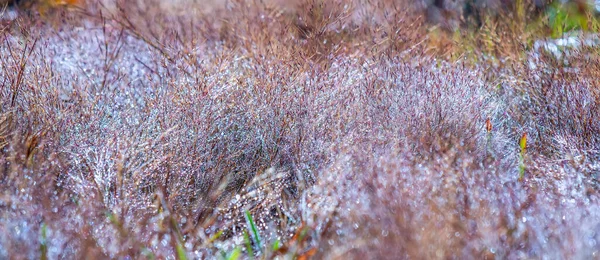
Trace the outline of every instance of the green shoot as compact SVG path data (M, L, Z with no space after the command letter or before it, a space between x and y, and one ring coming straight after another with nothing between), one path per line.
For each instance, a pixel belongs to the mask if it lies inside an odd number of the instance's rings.
M527 133L523 133L519 141L520 150L519 157L519 181L522 181L524 177L525 171L525 159L527 144Z
M218 239L220 238L223 233L222 229L221 231L219 231L210 237L206 242L207 245L209 245L213 243Z
M246 210L246 215L245 213L246 219L246 220L250 229L250 231L253 237L252 237L254 241L259 249L262 248L261 244L261 240L259 235L258 230L249 211Z
M41 227L40 247L41 256L40 259L44 260L48 259L47 237L47 226L44 222Z
M247 231L244 231L244 239L246 246L247 251L250 258L254 258L254 255L252 247L250 238Z
M236 260L240 258L241 254L241 249L237 247L229 254L229 256L224 259L231 260Z
M272 246L272 250L275 251L279 250L281 247L281 242L279 239L275 241Z
M187 260L187 256L185 250L180 242L177 242L176 248L177 252L177 256L179 260Z

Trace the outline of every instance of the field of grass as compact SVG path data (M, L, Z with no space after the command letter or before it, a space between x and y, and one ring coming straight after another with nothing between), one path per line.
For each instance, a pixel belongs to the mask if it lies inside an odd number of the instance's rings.
M496 13L464 18L457 29L432 23L427 8L412 1L376 0L218 1L105 0L101 1L44 1L16 10L4 9L0 23L0 259L309 259L592 259L600 257L600 50L595 15L557 3L537 12L529 1L520 1Z

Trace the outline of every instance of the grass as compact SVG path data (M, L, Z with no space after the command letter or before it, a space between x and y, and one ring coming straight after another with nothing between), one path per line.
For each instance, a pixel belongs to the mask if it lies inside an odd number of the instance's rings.
M519 180L523 180L525 172L526 166L525 157L526 157L527 137L527 132L523 133L520 139L519 140L519 146L520 150L519 157Z
M480 27L464 23L454 31L428 23L425 7L409 1L335 1L301 0L296 2L240 1L206 3L120 0L59 5L37 4L13 17L3 16L0 28L0 258L145 258L149 259L338 258L543 258L582 259L597 258L600 250L600 163L600 70L598 46L593 43L564 48L560 57L542 47L560 40L566 30L578 34L582 42L597 35L594 16L585 12L588 28L571 23L569 14L552 18L542 10L536 15L527 0L496 14L482 11Z

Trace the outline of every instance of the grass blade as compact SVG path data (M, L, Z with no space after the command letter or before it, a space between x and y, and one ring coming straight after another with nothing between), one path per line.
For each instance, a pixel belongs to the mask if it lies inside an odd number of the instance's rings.
M251 234L252 232L253 238L253 239L259 249L262 248L261 244L261 240L259 235L258 230L249 211L246 210L246 220L250 229Z

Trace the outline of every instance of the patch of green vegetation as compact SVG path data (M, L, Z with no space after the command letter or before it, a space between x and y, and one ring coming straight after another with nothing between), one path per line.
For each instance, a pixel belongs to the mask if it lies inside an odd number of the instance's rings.
M597 19L594 15L590 14L593 7L586 4L574 1L570 1L566 3L562 3L559 1L555 1L547 8L546 14L548 21L547 25L551 31L551 37L556 38L562 37L566 33L578 30L587 31L591 28L587 24L593 23L597 23Z

